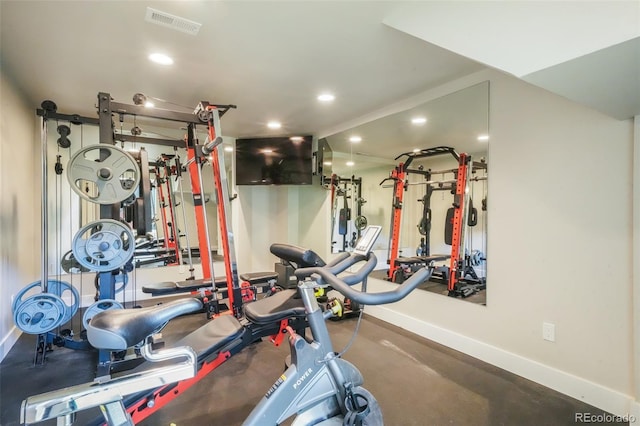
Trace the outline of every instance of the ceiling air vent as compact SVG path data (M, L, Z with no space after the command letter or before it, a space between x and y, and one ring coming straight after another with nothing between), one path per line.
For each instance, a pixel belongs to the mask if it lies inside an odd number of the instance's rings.
M193 35L197 35L202 24L180 17L148 7L147 7L145 20L149 22L173 29L179 31Z

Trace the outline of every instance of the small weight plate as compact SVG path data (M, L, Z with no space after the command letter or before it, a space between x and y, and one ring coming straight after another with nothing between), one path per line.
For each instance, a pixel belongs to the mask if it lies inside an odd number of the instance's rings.
M132 232L128 226L115 220L105 219L89 223L80 229L73 238L72 249L74 257L81 265L91 270L99 272L106 272L121 268L132 258L135 250L135 240Z
M119 302L115 300L111 299L104 299L96 302L87 308L83 315L83 324L85 328L88 325L92 317L99 313L107 310L116 309L123 309L123 305Z
M14 313L14 321L17 327L27 334L40 334L49 332L62 324L66 313L66 306L60 297L54 295L49 293L44 293L31 296L18 305Z
M104 144L97 144L88 146L76 152L71 158L67 166L67 177L71 187L80 197L92 202L104 205L119 203L130 197L136 190L140 181L140 172L137 162L129 153L115 146ZM95 194L84 187L88 183L94 184Z

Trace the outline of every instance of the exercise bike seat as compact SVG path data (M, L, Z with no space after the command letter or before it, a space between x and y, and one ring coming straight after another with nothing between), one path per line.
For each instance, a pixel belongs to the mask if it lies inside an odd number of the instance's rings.
M302 299L296 297L298 289L290 289L277 292L273 295L245 305L244 310L245 317L252 322L256 324L264 324L277 322L287 318L296 317L301 317L305 315L305 311Z
M114 351L124 350L137 344L155 332L160 330L167 322L178 316L200 310L203 306L200 300L193 298L175 300L159 305L137 309L127 309L103 311L92 317L87 327L87 337L91 345L96 348Z

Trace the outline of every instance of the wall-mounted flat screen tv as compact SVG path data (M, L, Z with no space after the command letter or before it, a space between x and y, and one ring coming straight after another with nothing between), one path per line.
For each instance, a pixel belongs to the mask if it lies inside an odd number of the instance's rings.
M312 183L312 136L293 136L291 137L252 138L237 139L235 152L236 164L236 185L307 185Z

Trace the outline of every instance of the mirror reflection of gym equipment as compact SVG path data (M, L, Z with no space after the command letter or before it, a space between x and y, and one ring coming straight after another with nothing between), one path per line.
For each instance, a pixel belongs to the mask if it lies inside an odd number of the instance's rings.
M467 298L486 289L486 280L484 271L478 274L475 267L482 266L486 259L483 246L474 246L473 230L479 224L478 211L473 204L475 182L486 182L487 165L485 159L476 162L467 153L459 153L449 147L435 147L402 154L395 158L401 162L391 173L390 177L382 181L381 185L388 181L393 182L392 221L392 233L389 250L387 279L393 282L401 283L422 267L448 261L448 265L440 265L430 279L435 282L446 284L448 296ZM418 232L422 236L414 256L399 256L399 247L402 211L407 206L404 199L406 187L411 184L425 187L425 194L419 201L422 205L422 215L417 225ZM451 247L450 253L432 253L433 237L431 231L433 218L432 199L434 191L449 192L453 197L447 210L444 225L444 244ZM424 164L411 168L415 161L428 160L437 156L450 154L458 164L457 168L442 170L426 169ZM484 235L486 216L484 213L480 222L479 236ZM486 213L486 186L482 188L482 211ZM449 180L433 180L434 175L453 175ZM409 183L410 175L421 176L425 180ZM476 243L483 242L485 238L476 238Z
M360 238L360 233L367 225L367 219L362 213L362 206L367 202L362 196L362 179L353 177L349 178L342 178L334 174L330 180L331 201L332 209L331 218L332 252L339 252L352 251L355 246L356 241Z
M484 82L429 101L407 110L388 115L322 139L327 144L333 173L354 173L362 179L364 197L370 201L362 209L362 215L383 225L382 237L376 248L380 258L387 259L372 275L377 278L400 283L416 269L431 263L437 266L429 282L422 283L418 289L481 305L486 305L487 281L487 196L488 182L487 165L488 154L489 84ZM395 152L391 158L381 158L365 149L367 142L378 143L384 141L395 141L395 145L404 146L408 150ZM470 209L470 216L456 215L460 205L458 198ZM468 164L460 164L459 155L463 155ZM462 193L456 194L456 187L467 189ZM355 135L360 142L355 144L350 141ZM467 182L458 185L458 176ZM342 166L347 158L352 165ZM362 146L354 153L355 145ZM417 118L425 121L412 122Z

